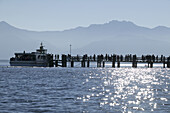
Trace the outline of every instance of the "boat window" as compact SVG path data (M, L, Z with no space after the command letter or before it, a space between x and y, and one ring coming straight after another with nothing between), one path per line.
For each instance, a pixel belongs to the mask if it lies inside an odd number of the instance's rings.
M40 58L45 60L46 58L46 56L40 56L42 57Z

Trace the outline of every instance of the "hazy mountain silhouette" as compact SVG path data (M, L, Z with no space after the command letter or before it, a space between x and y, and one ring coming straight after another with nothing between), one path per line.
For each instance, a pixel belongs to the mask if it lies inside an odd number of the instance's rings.
M49 51L51 53L58 54L65 53L69 53L69 43L73 44L72 49L73 54L83 54L87 53L94 54L94 53L99 54L103 53L103 54L107 53L114 54L112 53L123 54L133 53L136 54L158 54L158 55L162 54L169 55L170 51L170 28L165 27L163 26L159 26L152 29L135 25L134 23L125 21L116 21L114 20L104 24L93 24L88 27L79 27L72 29L61 31L42 31L42 32L23 30L25 29L20 29L10 25L4 21L0 22L0 46L1 44L0 53L1 51L0 59L6 59L12 56L14 52L21 52L25 50L28 51L35 51L35 49L39 47L40 42L44 42L45 46Z

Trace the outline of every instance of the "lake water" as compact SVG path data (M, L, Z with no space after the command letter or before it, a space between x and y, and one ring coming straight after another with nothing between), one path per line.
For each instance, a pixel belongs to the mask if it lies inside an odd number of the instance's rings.
M75 113L80 112L100 113L107 112L120 113L125 112L140 113L170 113L170 69L158 67L156 68L144 68L140 67L135 69L130 67L114 68L35 68L11 67L7 67L8 64L1 63L0 70L0 112L2 113L9 112L13 113L14 112L56 112L60 113L63 112L71 112Z

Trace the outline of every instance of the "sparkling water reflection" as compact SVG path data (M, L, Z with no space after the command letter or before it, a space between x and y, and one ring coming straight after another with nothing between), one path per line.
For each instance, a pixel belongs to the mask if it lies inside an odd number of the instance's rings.
M0 112L66 112L128 112L170 112L170 101L169 103L170 95L170 69L156 68L151 69L147 68L121 68L117 69L109 68L0 68Z

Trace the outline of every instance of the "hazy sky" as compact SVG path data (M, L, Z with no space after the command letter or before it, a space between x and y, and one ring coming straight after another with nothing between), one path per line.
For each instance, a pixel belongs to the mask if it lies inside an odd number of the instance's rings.
M5 21L14 26L25 29L41 31L42 30L61 30L68 29L80 26L87 26L91 24L99 24L108 22L112 20L124 20L131 21L138 25L152 28L160 25L170 27L170 0L0 0L0 21Z

